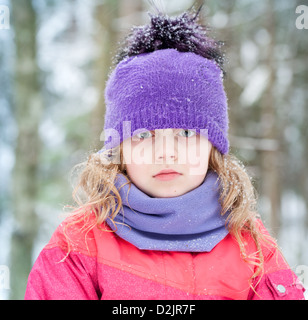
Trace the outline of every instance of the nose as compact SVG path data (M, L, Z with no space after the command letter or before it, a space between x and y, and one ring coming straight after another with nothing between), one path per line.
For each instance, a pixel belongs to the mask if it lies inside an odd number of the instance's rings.
M155 137L155 163L160 163L173 164L177 160L178 156L177 144L175 140L176 140L172 132L171 134L167 134L157 135Z

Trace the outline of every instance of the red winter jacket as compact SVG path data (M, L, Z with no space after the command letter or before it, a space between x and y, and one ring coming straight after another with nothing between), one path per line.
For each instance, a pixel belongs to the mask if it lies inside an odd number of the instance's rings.
M68 223L62 223L52 237L49 243L41 252L29 276L25 299L54 299L115 300L119 299L162 300L188 300L199 299L208 300L213 299L218 300L234 299L238 300L265 299L275 300L292 299L304 299L303 288L278 251L264 249L265 260L263 277L253 280L254 291L248 283L254 272L253 265L243 261L240 255L239 247L235 239L229 235L223 240L209 253L165 252L161 251L139 250L133 245L120 238L105 225L101 228L95 227L89 232L81 225L69 226L65 236L64 227ZM255 252L256 248L251 238L247 235L246 240L249 252ZM70 251L68 255L68 243Z

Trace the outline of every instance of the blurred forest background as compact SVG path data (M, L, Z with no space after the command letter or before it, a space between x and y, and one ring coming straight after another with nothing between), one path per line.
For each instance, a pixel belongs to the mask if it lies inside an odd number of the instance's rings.
M104 109L103 91L118 41L134 26L149 22L148 11L156 13L147 0L1 0L0 4L10 8L10 29L0 29L0 265L9 267L10 289L5 288L3 267L0 282L0 299L23 299L26 282L31 267L37 256L63 218L65 205L72 204L71 194L70 171L75 164L85 161L91 152L102 147L99 137L103 127ZM307 0L206 0L203 12L204 21L210 25L216 38L225 42L227 76L225 83L230 109L230 130L231 152L235 154L244 162L252 176L259 195L259 211L267 227L278 240L286 259L295 271L299 265L308 267L308 174L308 114L307 110L308 92L308 29L296 29L296 6L308 4ZM155 1L170 15L176 15L191 7L195 3L197 8L204 1L181 0ZM307 273L304 281L307 287Z

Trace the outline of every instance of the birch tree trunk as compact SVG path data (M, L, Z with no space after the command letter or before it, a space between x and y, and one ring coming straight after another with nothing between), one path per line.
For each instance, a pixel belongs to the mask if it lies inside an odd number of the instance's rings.
M14 229L11 240L10 266L11 276L11 299L23 299L27 280L32 264L32 250L38 227L38 219L35 210L38 186L37 182L38 178L38 168L40 148L40 143L38 129L42 111L42 102L38 80L39 72L36 60L36 15L31 0L12 0L12 17L15 36L16 59L15 64L14 95L13 103L18 132L15 153L15 164L13 172L12 193L12 208L15 220Z

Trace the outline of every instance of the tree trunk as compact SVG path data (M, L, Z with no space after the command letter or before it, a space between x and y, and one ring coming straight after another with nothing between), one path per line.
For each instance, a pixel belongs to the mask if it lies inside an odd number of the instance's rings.
M274 63L275 35L275 14L272 1L268 0L266 21L268 22L266 27L268 32L271 36L271 41L269 44L267 59L267 66L270 75L268 84L262 103L262 109L261 122L263 125L263 139L278 140L278 136L276 102L274 89L276 68ZM269 201L269 210L268 215L270 218L270 228L273 235L277 237L279 233L280 221L280 194L279 159L280 152L279 147L275 150L263 151L261 158L262 174L262 193Z
M95 18L97 23L96 41L100 53L96 62L96 74L95 85L98 89L100 94L96 107L92 115L91 124L92 133L91 134L91 143L95 143L90 147L101 149L104 141L100 141L100 136L102 132L104 124L105 105L104 100L104 94L105 86L112 63L112 59L116 52L118 46L118 42L126 35L133 25L137 25L141 23L141 16L143 5L142 0L108 0L96 6Z
M32 250L38 227L38 219L35 210L35 204L37 196L38 162L39 162L40 144L38 129L42 111L42 102L39 85L38 76L39 72L36 60L36 15L31 0L12 0L12 13L13 25L15 33L16 59L15 64L14 97L13 102L16 122L18 129L18 135L16 143L15 156L15 164L13 172L12 191L12 209L15 221L11 242L10 264L11 284L11 299L23 299L27 280L32 264Z
M118 16L118 4L119 0L108 0L97 4L95 11L95 15L94 17L97 25L95 39L97 44L97 48L99 48L99 54L95 64L96 65L95 72L95 85L99 93L99 98L91 118L91 148L102 148L103 141L100 141L100 136L103 129L104 123L105 106L104 103L104 94L105 84L110 69L112 56L114 52L117 41L117 31L115 27L115 20Z

